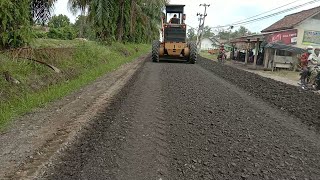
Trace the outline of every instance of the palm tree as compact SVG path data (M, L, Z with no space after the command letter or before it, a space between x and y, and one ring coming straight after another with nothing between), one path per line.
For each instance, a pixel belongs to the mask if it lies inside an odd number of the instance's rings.
M32 21L30 22L43 23L41 24L47 23L51 15L51 11L54 4L57 0L30 0L31 18Z
M82 17L84 17L86 16L86 12L90 4L91 0L69 0L68 3L69 8L74 15L77 14L78 10L80 10L80 13ZM79 35L81 39L83 37L84 27L84 23L85 23L82 19L80 22L80 30Z
M90 4L91 0L69 0L68 3L69 9L73 12L71 13L75 14L80 10L81 15L84 15L85 17L86 11L88 8Z

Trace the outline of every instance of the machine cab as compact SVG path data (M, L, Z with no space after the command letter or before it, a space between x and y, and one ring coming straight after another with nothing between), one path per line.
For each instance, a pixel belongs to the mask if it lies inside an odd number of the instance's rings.
M166 12L164 22L166 24L185 24L184 20L185 22L186 17L184 13L184 6L186 5L166 5Z
M162 33L162 37L165 43L168 42L178 42L185 43L186 41L186 26L185 22L186 16L184 13L184 9L185 5L166 5L166 10L165 15L162 20L162 28L163 26Z

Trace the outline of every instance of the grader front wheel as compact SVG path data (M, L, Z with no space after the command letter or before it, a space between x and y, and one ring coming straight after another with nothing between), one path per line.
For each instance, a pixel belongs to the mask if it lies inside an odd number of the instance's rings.
M160 42L158 41L154 41L152 45L152 61L155 62L159 62L159 56Z
M195 63L197 60L197 47L196 43L192 42L190 42L188 46L190 51L189 60L188 62L192 64L196 64Z

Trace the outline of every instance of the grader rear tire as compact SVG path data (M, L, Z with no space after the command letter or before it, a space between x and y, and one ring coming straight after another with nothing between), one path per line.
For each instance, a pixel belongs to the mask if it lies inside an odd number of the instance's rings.
M189 57L189 61L187 61L191 64L195 64L197 60L197 55L198 57L197 52L197 46L195 42L190 42L188 48L189 46L190 53Z
M160 42L158 41L153 41L152 48L152 61L155 62L159 62L159 56Z

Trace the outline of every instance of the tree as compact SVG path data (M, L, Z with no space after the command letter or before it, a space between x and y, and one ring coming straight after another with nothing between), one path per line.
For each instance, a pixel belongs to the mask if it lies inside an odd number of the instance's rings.
M42 24L46 23L50 19L51 13L51 8L52 8L54 4L57 0L29 0L30 2L30 12L31 16L30 17L32 22Z
M196 36L195 29L193 28L189 28L187 32L187 37L189 41L193 41L196 40Z
M212 28L208 27L210 26L205 26L204 28L203 37L206 38L210 38L214 36L215 35L212 31Z
M70 19L65 15L59 14L61 15L55 16L53 16L50 20L48 24L49 27L52 28L61 28L65 27L70 26Z
M92 25L90 21L88 21L88 17L83 15L79 15L77 18L75 23L74 26L75 29L77 34L77 37L91 39L91 40L95 39L95 35L93 29L92 30Z
M97 38L102 41L107 41L111 42L117 40L121 42L125 42L127 41L139 43L148 42L159 38L160 21L164 6L167 2L167 0L69 0L69 8L75 12L80 10L82 15L86 15L88 11L88 21L94 31ZM51 16L51 11L54 4L57 0L1 0L0 7L0 17L1 21L0 32L0 37L1 43L0 48L15 47L21 46L28 42L32 36L31 27L32 23L47 24ZM70 35L72 29L69 22L66 17L60 16L62 17L54 17L49 24L52 30L51 35L56 34L63 34L67 31ZM80 34L84 33L84 28L80 29ZM85 23L84 21L80 21L78 22ZM80 27L86 26L84 24ZM65 29L59 29L63 27Z
M86 16L86 11L87 11L90 4L91 0L69 0L68 3L69 8L75 16L75 13L76 15L79 9L82 17ZM78 24L78 35L81 39L83 36L83 34L85 30L85 26L84 28L86 22L81 20L80 19L80 24Z
M1 11L0 12L1 25L0 26L0 49L7 48L23 46L26 42L27 44L31 38L31 34L30 18L31 20L30 11L30 4L29 0L1 0L0 7Z
M72 26L71 27L70 19L65 15L61 15L61 14L57 16L53 16L50 20L48 24L50 28L50 32L49 30L48 35L49 38L58 39L74 39L76 35L76 33Z
M98 38L104 41L111 41L116 40L121 41L144 42L151 42L153 39L157 39L159 36L159 27L162 10L166 2L165 0L98 0L92 0L89 6L89 17L90 21L92 21L94 29Z
M252 34L248 29L243 26L240 26L238 29L233 32L231 30L219 29L218 36L221 39L227 40L240 37Z
M252 33L248 30L248 29L243 26L240 26L238 30L236 31L238 34L238 36L244 36Z

